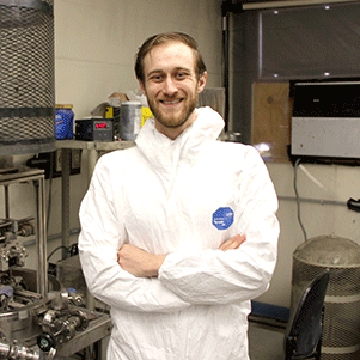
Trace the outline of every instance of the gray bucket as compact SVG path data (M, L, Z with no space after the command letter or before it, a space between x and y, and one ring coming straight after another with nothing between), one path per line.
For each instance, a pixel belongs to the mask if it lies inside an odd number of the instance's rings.
M135 140L140 130L141 126L141 104L138 102L126 102L121 104L120 117L120 139L122 140L131 141Z

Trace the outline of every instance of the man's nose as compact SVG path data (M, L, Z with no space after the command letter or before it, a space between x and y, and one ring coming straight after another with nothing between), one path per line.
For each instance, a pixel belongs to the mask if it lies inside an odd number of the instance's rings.
M177 92L177 88L175 78L174 80L171 76L167 76L164 82L164 93L171 95Z

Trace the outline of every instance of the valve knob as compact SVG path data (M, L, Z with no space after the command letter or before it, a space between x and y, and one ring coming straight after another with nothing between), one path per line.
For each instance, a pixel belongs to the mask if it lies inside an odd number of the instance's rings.
M37 337L37 344L38 346L43 352L48 353L53 347L55 350L56 343L54 337L49 334L43 334Z

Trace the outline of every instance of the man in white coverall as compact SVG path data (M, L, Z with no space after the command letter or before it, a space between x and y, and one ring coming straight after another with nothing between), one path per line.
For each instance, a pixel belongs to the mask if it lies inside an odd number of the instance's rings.
M112 332L107 353L107 360L248 360L247 318L250 311L250 301L266 291L275 267L279 226L276 216L277 198L266 167L258 153L252 146L216 141L225 124L219 114L209 108L195 109L198 94L205 88L207 77L206 68L194 40L183 33L166 33L149 38L138 51L135 68L136 74L155 117L147 121L137 137L136 146L127 150L112 152L101 157L96 165L90 187L80 207L81 234L79 240L80 258L88 287L93 295L111 306Z

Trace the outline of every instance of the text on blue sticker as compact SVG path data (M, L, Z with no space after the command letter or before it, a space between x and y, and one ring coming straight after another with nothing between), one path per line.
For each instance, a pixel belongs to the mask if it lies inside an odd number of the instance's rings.
M229 228L233 223L234 215L233 210L229 207L219 207L213 214L212 224L219 230L225 230Z

